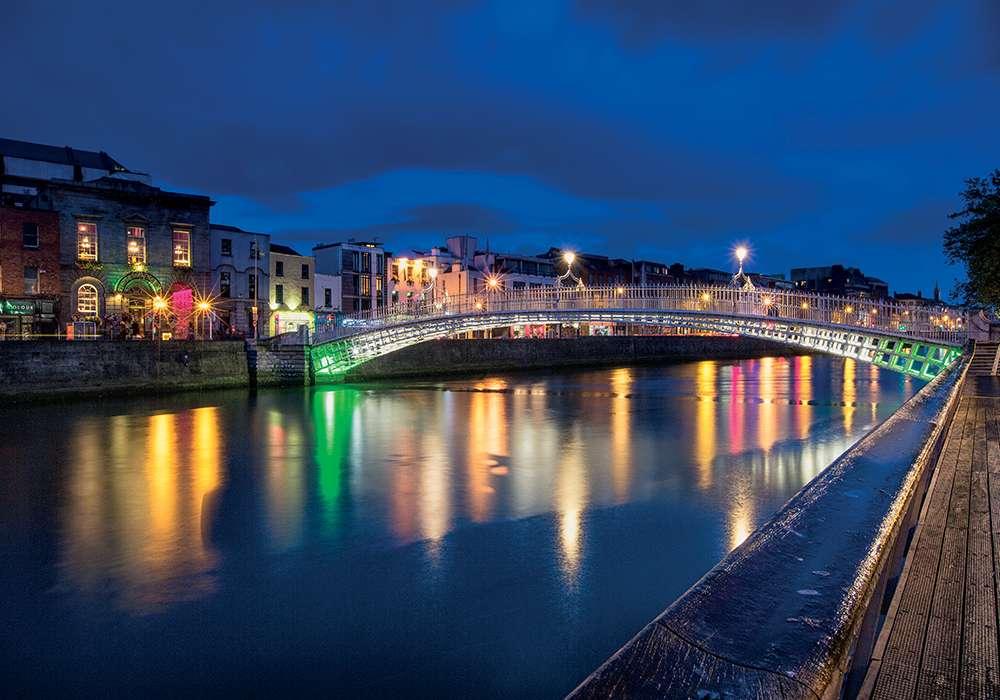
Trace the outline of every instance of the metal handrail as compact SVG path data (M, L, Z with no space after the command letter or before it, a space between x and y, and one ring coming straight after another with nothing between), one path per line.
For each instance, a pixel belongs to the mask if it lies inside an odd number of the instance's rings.
M774 321L809 322L960 345L966 341L968 319L964 313L944 312L937 315L927 308L913 307L886 299L867 299L770 289L743 289L722 286L670 285L666 286L545 287L516 290L497 290L456 296L442 295L438 298L408 300L371 310L340 316L334 326L317 333L314 342L320 343L379 329L447 316L528 312L589 310L641 312L695 312L714 315L766 318Z

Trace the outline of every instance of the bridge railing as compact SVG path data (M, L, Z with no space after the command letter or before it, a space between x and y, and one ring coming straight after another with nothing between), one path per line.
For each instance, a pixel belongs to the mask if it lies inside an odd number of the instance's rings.
M514 290L490 290L464 295L429 294L424 298L408 300L376 309L341 316L333 327L317 333L316 342L323 342L400 324L454 315L526 313L552 311L609 310L663 312L687 312L826 324L958 345L966 341L968 320L964 314L905 304L886 299L864 299L771 289L746 290L733 287L678 285L674 286L588 287L544 287Z

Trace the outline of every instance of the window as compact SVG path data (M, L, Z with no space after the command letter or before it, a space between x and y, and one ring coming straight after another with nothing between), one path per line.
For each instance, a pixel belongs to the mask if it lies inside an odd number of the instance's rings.
M383 254L380 253L376 254L376 272L380 274L385 272L385 259Z
M22 243L24 248L39 248L38 223L24 222L22 226Z
M139 264L145 264L146 260L146 251L145 228L136 226L129 226L127 229L127 260L130 265Z
M376 277L376 293L380 295L383 290L383 277L384 276L380 275Z
M332 290L329 288L324 288L324 308L332 308Z
M371 275L362 275L360 279L360 296L367 297L371 295Z
M39 276L39 272L37 267L27 266L24 269L24 294L29 295L38 294Z
M301 279L309 279L310 270L309 269L309 265L303 264L301 267Z
M79 287L77 293L77 314L96 315L98 311L98 292L95 286L88 284L84 284Z
M177 267L191 267L191 232L187 230L173 230L173 265Z
M96 261L98 257L98 248L97 227L95 223L84 223L78 223L77 250L77 259L84 260Z
M223 256L232 257L232 239L221 239L221 255Z
M257 296L257 274L249 274L248 277L248 295L250 299L256 300Z
M280 277L284 277L284 270L283 261L275 261L275 276Z
M309 287L301 287L301 299L300 306L308 306L310 302L309 299Z
M229 271L222 271L220 274L220 295L224 298L229 298L231 295L231 276Z
M250 259L260 259L261 257L260 249L256 240L252 240L250 247Z
M278 283L275 287L275 303L279 305L284 303L283 294L283 285Z
M361 254L361 272L371 272L371 255L368 251Z

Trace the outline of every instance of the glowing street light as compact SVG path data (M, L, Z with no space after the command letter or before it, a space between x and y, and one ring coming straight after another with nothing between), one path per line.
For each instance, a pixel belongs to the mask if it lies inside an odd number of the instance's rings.
M154 311L161 312L167 309L168 304L166 300L158 295L153 298L152 304Z
M560 283L568 279L573 280L579 288L583 287L583 281L573 273L572 268L576 258L575 252L570 251L565 251L561 256L567 267L566 272L558 277Z
M487 277L486 284L489 289L494 290L498 289L500 285L500 278L494 274Z
M738 270L731 280L731 286L741 288L745 290L753 290L754 286L751 280L744 272L743 266L750 253L748 246L744 244L740 244L732 251L738 262Z
M700 296L701 301L705 303L708 303L711 299L711 295L707 292L703 292Z

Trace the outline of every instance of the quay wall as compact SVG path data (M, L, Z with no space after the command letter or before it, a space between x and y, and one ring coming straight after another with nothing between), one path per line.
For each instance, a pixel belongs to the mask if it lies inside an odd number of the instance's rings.
M0 401L7 402L40 400L69 396L117 395L144 392L192 390L247 386L249 375L244 341L171 341L162 343L129 341L40 341L0 341Z
M70 396L119 395L145 391L164 392L240 387L305 386L314 383L309 346L281 344L263 341L255 345L239 341L175 341L163 342L103 341L17 341L0 343L0 402L23 402ZM638 336L634 337L583 337L576 339L487 339L431 341L390 354L353 370L348 379L358 381L381 378L473 374L487 372L567 366L595 366L700 359L734 359L786 353L788 349L764 340L748 338L681 336Z
M370 361L350 371L347 376L348 381L403 377L464 374L573 366L600 366L708 359L739 359L765 356L803 354L802 350L762 339L737 337L678 335L674 336L592 336L576 338L542 339L439 339L409 347Z

